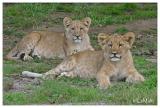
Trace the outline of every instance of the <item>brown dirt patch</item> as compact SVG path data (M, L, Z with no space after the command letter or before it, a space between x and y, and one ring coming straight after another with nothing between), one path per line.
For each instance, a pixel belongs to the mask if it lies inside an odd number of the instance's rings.
M117 29L121 27L123 27L129 30L130 31L134 31L132 32L138 33L144 31L146 31L152 29L157 29L157 19L151 19L147 20L140 20L124 24L120 24L110 25L99 27L91 27L89 33L92 34L97 34L101 32L108 33L112 33ZM54 24L52 27L48 27L47 24L44 24L44 25L38 28L38 29L43 30L53 31L64 32L64 28L63 25L58 25Z
M41 84L41 80L36 78L26 78L19 76L13 76L15 77L11 76L13 77L4 77L3 80L3 87L4 85L3 89L5 93L7 91L14 92L18 92L31 93L34 86L35 87L36 87L40 85Z
M98 33L102 32L107 33L112 33L117 29L121 27L123 27L129 30L130 31L134 31L132 32L138 33L142 31L146 31L152 29L157 29L157 19L150 19L148 20L140 20L124 24L109 25L108 26L98 27L92 28L91 26L90 32L93 33Z

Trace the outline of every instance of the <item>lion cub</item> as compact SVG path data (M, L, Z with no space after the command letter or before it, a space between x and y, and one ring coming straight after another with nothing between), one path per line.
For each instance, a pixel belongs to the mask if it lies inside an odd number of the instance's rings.
M118 34L109 35L102 33L101 32L98 36L98 40L103 50L101 51L84 51L71 56L70 56L66 59L54 69L51 70L42 75L43 78L51 78L55 76L55 75L59 75L63 76L64 75L70 77L74 77L78 76L84 78L96 78L101 89L102 88L107 88L110 84L111 77L112 78L119 80L117 79L126 79L126 82L130 82L132 83L144 81L144 77L139 73L137 71L133 63L132 55L131 54L130 50L135 39L135 37L134 33L130 32L127 33L123 35L116 35Z
M91 19L88 17L85 18L81 20L72 20L71 18L65 17L63 20L64 27L65 29L65 33L58 32L44 31L38 31L32 32L24 37L8 54L6 57L6 59L15 60L20 59L24 60L28 60L33 59L32 57L36 56L40 58L42 57L47 58L53 58L57 57L62 58L80 51L89 50L94 50L91 45L90 43L90 39L88 35L88 31L91 23Z

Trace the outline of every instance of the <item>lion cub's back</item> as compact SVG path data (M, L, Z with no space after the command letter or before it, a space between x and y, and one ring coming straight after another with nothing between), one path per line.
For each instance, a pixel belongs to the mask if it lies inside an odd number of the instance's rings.
M64 43L64 33L58 32L42 31L38 31L38 32L41 36L41 38L37 45L36 46L34 50L33 55L37 55L47 58L51 58L58 57L63 58L65 55L63 47Z
M98 70L99 70L103 63L103 52L101 51L84 51L82 52L81 52L75 55L77 64L75 70L74 69L75 75L76 73L78 77L79 76L83 78L94 78Z

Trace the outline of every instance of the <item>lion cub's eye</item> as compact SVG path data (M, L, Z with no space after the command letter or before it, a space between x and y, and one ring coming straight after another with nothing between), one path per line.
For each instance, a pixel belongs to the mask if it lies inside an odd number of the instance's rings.
M110 46L108 47L112 48L112 44L111 43L107 45Z
M122 42L121 44L120 42L119 47L123 46Z
M83 28L80 28L80 30L83 30Z
M71 28L73 30L76 28Z

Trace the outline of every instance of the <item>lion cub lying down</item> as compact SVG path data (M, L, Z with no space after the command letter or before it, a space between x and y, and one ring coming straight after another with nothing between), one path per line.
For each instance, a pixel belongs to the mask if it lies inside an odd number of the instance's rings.
M136 83L134 82L137 82L144 81L144 77L139 73L137 71L134 66L132 56L130 50L135 39L135 37L134 33L130 32L129 32L124 35L119 35L113 34L115 35L109 35L101 33L98 36L98 40L103 50L101 51L86 51L80 52L71 56L70 56L66 59L54 69L51 70L38 77L49 78L54 78L54 76L58 75L63 76L74 77L78 76L84 78L96 78L101 89L102 88L107 88L110 84L111 77L112 78L117 79L117 80L126 78L126 82ZM25 71L24 74L26 74Z
M37 56L39 58L43 57L44 58L48 58L48 59L57 57L62 58L80 51L89 50L94 50L91 45L90 43L90 39L88 35L88 31L91 23L91 19L88 17L85 18L81 20L72 20L71 18L67 17L66 16L63 20L63 21L65 32L60 32L42 31L38 31L32 32L24 37L11 51L7 54L6 59L13 60L19 60L17 59L28 60L33 59L34 56Z

